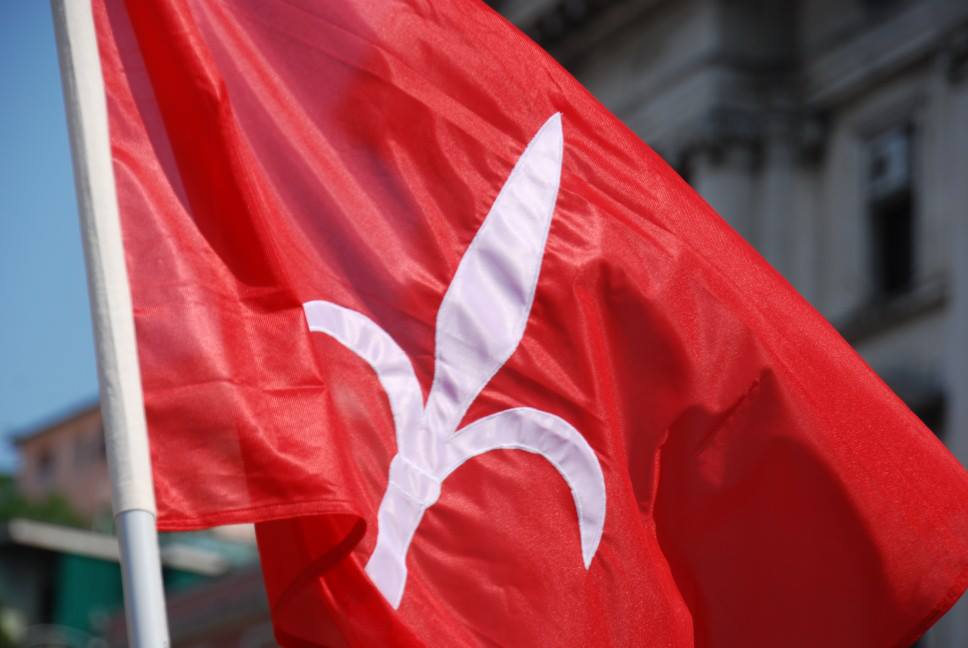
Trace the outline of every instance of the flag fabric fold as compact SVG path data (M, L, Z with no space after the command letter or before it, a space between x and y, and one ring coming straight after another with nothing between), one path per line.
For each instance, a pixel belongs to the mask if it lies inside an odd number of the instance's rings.
M94 0L118 194L131 284L161 529L197 529L224 523L255 522L277 638L284 645L440 645L899 646L911 643L954 602L968 583L968 476L963 468L818 314L662 161L532 42L484 5L473 2L149 1Z

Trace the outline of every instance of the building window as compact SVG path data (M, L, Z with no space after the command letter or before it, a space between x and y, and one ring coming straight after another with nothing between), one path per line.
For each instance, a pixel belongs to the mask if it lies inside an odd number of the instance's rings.
M73 450L74 464L75 469L79 470L83 470L98 464L104 460L105 453L104 446L104 439L99 429L97 434L89 436L79 436L74 439L74 446Z
M904 126L887 131L870 142L868 150L869 166L867 191L871 238L871 255L874 290L877 298L889 298L909 290L913 281L915 263L914 250L915 219L912 162L912 127Z
M691 157L687 156L680 156L673 168L687 184L692 184L694 173L694 166Z
M84 437L80 436L74 439L73 450L74 467L77 469L83 468L88 462L88 442Z
M928 399L912 408L915 413L930 430L944 442L945 436L945 406L946 404L943 393L932 394L932 398Z
M36 461L36 480L38 485L43 489L49 489L52 485L54 476L55 462L53 454L49 449L42 449L39 454Z

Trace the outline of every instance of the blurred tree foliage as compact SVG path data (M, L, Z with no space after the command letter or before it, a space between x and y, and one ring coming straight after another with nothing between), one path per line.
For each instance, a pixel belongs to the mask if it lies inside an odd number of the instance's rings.
M74 512L65 498L56 494L39 501L28 501L17 489L15 480L10 475L1 475L0 480L0 520L8 520L14 518L24 518L68 526L82 528L88 526L82 518Z

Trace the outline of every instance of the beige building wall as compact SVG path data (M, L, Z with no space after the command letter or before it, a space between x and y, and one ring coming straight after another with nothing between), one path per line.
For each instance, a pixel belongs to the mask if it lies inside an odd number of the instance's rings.
M21 462L17 477L18 490L27 498L34 501L41 501L55 494L63 496L78 515L89 521L106 516L110 519L110 486L105 455L100 412L95 405L18 440Z

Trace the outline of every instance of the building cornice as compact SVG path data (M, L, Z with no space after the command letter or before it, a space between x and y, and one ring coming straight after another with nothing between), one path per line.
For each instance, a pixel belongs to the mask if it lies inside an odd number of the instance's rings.
M803 95L807 104L823 109L849 101L885 79L943 52L951 61L950 69L956 71L964 68L965 53L964 37L956 37L968 27L968 4L957 2L922 2L914 3L875 26L860 31L824 50L804 53L803 74Z
M640 19L646 13L670 0L550 0L537 10L512 19L520 29L544 48L567 68L573 60L593 48L617 29L631 21Z

